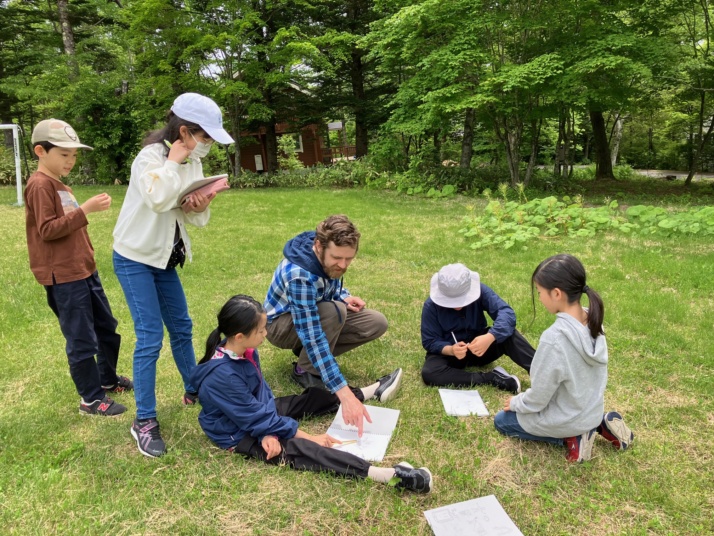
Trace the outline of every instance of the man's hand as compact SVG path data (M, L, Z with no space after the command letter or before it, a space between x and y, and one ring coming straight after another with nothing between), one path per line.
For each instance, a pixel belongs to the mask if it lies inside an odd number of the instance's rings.
M480 357L484 354L495 340L495 338L490 332L483 335L475 337L472 342L468 345L468 349L475 355Z
M468 348L467 344L463 342L459 342L449 347L451 348L451 352L453 356L460 360L466 356Z
M343 301L347 304L347 309L354 312L358 312L364 308L365 302L361 298L354 296L349 296Z
M262 447L266 453L266 458L270 459L280 454L282 450L279 440L274 436L266 436L261 440Z
M366 408L355 396L348 386L344 386L335 393L341 401L343 420L346 425L353 425L357 427L358 431L358 437L363 436L363 418L372 423L371 418Z
M80 208L86 215L93 212L104 211L110 208L111 202L111 197L106 193L102 193L92 197L83 203Z

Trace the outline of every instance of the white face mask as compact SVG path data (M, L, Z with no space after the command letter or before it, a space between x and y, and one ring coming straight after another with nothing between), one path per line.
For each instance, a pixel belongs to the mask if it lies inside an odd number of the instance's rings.
M208 154L213 143L213 140L209 143L203 142L198 140L191 134L192 137L195 143L195 147L190 153L192 157L201 158L205 157Z

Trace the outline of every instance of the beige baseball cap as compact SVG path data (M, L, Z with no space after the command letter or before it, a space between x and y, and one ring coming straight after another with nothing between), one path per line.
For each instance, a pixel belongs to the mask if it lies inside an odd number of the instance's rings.
M67 148L79 148L92 149L92 147L82 144L78 136L72 127L66 122L56 119L49 119L39 122L33 130L31 140L33 144L40 142L48 142L58 147Z

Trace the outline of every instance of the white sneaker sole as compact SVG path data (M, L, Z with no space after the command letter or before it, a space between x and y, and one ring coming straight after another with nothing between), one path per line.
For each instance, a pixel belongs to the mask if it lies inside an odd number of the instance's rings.
M397 376L395 380L377 398L379 402L386 402L390 400L395 396L398 391L400 387L403 376L403 369L399 368Z

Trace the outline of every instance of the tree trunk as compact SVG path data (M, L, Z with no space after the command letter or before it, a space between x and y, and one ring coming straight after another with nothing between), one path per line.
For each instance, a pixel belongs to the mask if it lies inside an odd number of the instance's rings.
M700 106L698 116L698 140L696 147L692 142L692 153L690 162L690 166L687 178L685 180L685 186L690 186L694 176L698 170L703 150L707 145L714 129L714 119L710 116L705 116L706 94L703 90L700 94ZM706 120L709 125L706 132L704 132L704 126Z
M590 110L589 114L593 131L593 141L595 152L596 171L595 176L596 179L610 179L614 180L614 178L607 139L607 133L602 111L594 111Z
M613 133L611 139L611 152L610 150L611 158L611 163L612 167L615 167L618 159L620 143L622 138L623 126L623 120L622 116L618 114L618 115L613 126Z
M278 159L278 149L276 129L274 120L273 120L266 124L266 133L265 137L266 151L266 172L275 172L279 170Z
M365 108L364 71L362 61L362 52L353 47L351 55L351 61L350 70L352 89L354 100L353 108L355 117L355 148L356 152L355 156L358 158L368 154L368 146L369 142L367 120Z
M543 118L531 120L531 151L523 183L526 187L530 182L537 157L539 144L539 139Z
M460 162L460 167L463 169L469 169L472 158L473 152L474 127L475 119L475 110L469 107L466 111L464 123L464 132L462 142Z
M75 55L75 44L72 27L69 18L68 0L57 0L58 15L65 54L68 56L68 65L70 69L70 81L76 81L79 76L79 69Z

